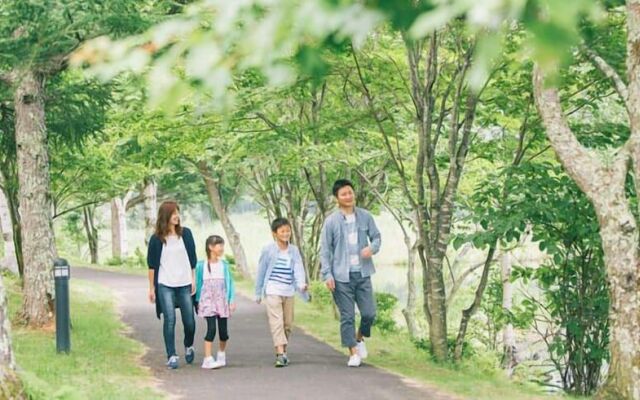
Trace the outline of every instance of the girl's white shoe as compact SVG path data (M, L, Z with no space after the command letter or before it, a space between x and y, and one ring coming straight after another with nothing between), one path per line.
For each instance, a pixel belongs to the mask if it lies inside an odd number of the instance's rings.
M226 353L224 352L218 352L216 358L216 360L212 369L215 369L220 368L226 366Z
M213 357L214 356L210 356L204 358L201 368L206 369L212 369L216 368L216 362Z

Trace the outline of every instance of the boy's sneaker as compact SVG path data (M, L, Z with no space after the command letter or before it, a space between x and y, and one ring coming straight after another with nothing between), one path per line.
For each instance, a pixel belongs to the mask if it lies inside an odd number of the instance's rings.
M284 366L288 366L289 365L289 361L288 357L286 353L283 353Z
M281 354L277 354L279 355L276 355L275 367L278 368L286 366L285 359L283 355Z
M214 369L219 368L226 366L226 353L224 352L218 352L217 355L214 367L213 366Z
M213 357L214 356L210 356L204 358L201 368L206 369L211 369L215 368L216 362Z
M357 342L356 349L359 356L362 361L368 357L368 353L364 340L360 340L362 341Z
M186 363L191 364L194 360L195 356L195 352L193 346L192 346L185 349L185 359Z
M348 367L359 367L361 364L361 359L359 355L357 354L353 354L355 355L351 355L348 362Z
M172 355L168 360L167 365L169 369L177 369L178 367L178 356L176 355Z

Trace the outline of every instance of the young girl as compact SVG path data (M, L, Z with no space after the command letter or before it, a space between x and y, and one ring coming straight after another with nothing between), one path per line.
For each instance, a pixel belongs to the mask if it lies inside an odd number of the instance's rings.
M226 356L225 352L226 344L229 338L227 326L228 317L235 311L236 306L234 300L234 283L228 262L222 258L224 251L224 240L219 235L213 235L207 238L205 245L207 256L207 261L198 261L196 268L196 301L198 305L198 314L206 319L207 325L207 332L204 340L204 348L205 356L201 368L210 369L220 368L226 365ZM216 332L216 320L219 333L219 349L215 361L212 355L212 345Z
M308 298L305 274L300 252L296 246L289 244L289 240L291 236L291 227L289 221L284 218L277 218L272 222L271 227L275 242L266 246L262 251L259 261L255 293L257 303L261 302L263 296L266 296L266 305L269 324L276 353L275 367L286 367L289 363L286 351L292 328L294 311L294 294L298 289L306 302Z

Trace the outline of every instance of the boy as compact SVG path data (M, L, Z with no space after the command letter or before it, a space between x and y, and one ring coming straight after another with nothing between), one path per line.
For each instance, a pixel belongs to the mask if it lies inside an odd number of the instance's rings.
M255 292L257 304L261 302L265 296L268 319L276 354L275 367L283 367L289 365L289 360L287 356L287 347L291 333L294 313L294 295L297 289L303 295L303 299L308 299L305 273L301 256L297 247L289 243L291 235L291 226L288 220L284 218L277 218L271 223L271 228L275 241L263 248L259 261Z

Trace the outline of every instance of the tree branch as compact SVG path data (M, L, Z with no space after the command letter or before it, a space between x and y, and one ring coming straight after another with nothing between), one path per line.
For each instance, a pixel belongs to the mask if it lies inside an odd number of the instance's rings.
M569 175L573 178L584 193L591 197L597 189L596 185L603 181L601 176L604 165L578 141L568 124L562 109L558 91L556 88L544 88L544 74L536 64L533 73L533 87L536 104L546 129L547 135L563 166Z
M145 198L144 193L141 193L136 196L128 199L128 200L125 205L125 210L127 210L127 211L132 208L139 204L143 203Z
M53 215L52 219L55 219L65 214L76 210L84 207L101 203L101 201L90 201L85 203L84 203L70 208L61 212L57 213Z
M604 74L608 78L613 81L615 89L629 111L628 100L628 90L626 85L616 70L609 64L594 50L584 45L581 48L584 53L594 66Z

